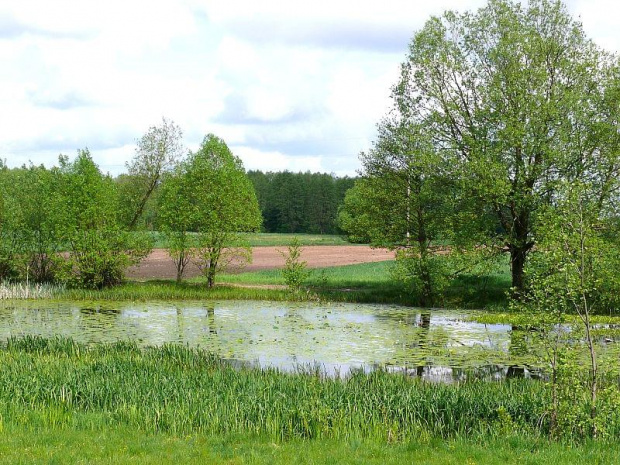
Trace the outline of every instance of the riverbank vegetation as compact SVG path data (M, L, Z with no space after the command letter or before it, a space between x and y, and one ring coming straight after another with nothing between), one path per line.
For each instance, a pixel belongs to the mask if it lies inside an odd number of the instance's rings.
M111 444L134 445L137 458L148 457L150 453L174 456L191 445L206 447L194 454L225 454L239 458L239 450L259 448L257 458L291 448L295 443L321 457L351 450L361 459L372 458L357 448L368 447L380 456L411 458L418 454L438 453L440 457L504 458L529 460L540 464L540 459L617 457L620 432L620 413L613 407L605 411L605 434L595 446L589 443L583 430L570 431L561 444L552 444L546 439L549 429L548 405L550 397L549 385L531 380L515 379L502 382L470 382L452 385L424 383L414 378L377 371L370 373L354 372L345 378L324 378L319 367L306 367L291 375L272 370L233 365L203 351L174 345L142 349L129 342L87 347L66 339L29 337L9 340L0 350L0 414L2 430L0 448L23 447L22 441L36 441L26 454L42 454L41 447L62 437L69 443L90 437L110 437ZM111 454L110 448L89 445L80 454ZM113 431L131 431L127 438L116 436ZM221 437L225 444L211 449ZM323 443L328 448L320 453Z
M206 288L203 277L190 278L180 283L170 280L127 281L119 285L101 289L84 289L55 285L46 285L18 283L7 283L0 285L0 298L13 299L90 300L96 301L107 300L141 301L156 300L218 300L223 299L293 301L329 301L359 303L381 303L414 306L418 301L417 296L392 278L394 261L379 262L321 268L308 269L309 274L299 292L288 292L282 270L277 269L238 273L234 274L224 273L220 276L220 283L212 288ZM509 300L507 294L510 287L510 275L507 263L494 274L482 276L463 274L449 284L439 304L445 308L457 308L482 309L495 312L506 312Z

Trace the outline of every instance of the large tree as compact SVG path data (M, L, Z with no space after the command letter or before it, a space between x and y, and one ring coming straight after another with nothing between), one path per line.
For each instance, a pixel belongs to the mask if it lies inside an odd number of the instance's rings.
M452 168L455 178L460 181L463 196L476 201L480 212L492 211L501 225L497 232L510 256L513 288L522 289L524 264L536 243L535 229L536 215L541 206L554 202L558 183L578 179L588 181L600 203L605 203L617 192L620 173L618 134L618 78L616 58L602 50L586 37L580 23L573 21L561 1L532 0L526 5L505 0L490 0L487 6L474 13L447 12L442 17L432 17L413 38L395 93L408 112L407 119L424 127L431 136L434 150Z
M435 297L445 280L444 259L436 253L438 242L450 235L454 205L452 192L453 188L440 159L423 128L412 124L398 111L394 111L390 117L383 120L379 127L379 135L371 151L362 154L363 175L347 193L339 217L341 226L355 242L370 242L372 246L386 247L397 251L397 277L405 282L418 297L418 302L423 306L433 305Z
M249 248L242 243L242 233L260 230L261 218L254 188L245 173L241 160L234 156L223 140L209 133L204 139L199 149L189 155L172 177L164 183L160 206L161 222L169 240L174 245L173 249L179 270L178 279L182 276L181 261L188 258L189 248L194 248L191 253L206 277L208 286L213 286L217 272L232 261L249 259ZM194 238L187 233L195 233Z

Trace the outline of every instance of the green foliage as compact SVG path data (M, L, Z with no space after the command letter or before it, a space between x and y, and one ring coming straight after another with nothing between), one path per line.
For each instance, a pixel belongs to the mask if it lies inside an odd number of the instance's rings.
M143 302L147 301L178 300L251 300L282 301L291 300L291 294L281 289L252 288L236 287L223 285L210 288L204 287L204 279L198 283L191 283L183 282L179 284L172 281L153 281L144 282L127 282L117 286L101 289L67 289L55 293L52 298L59 301L139 301ZM299 295L295 298L302 301L305 296Z
M607 378L618 376L618 364L604 365L599 362L601 354L594 341L592 316L597 313L610 313L616 311L620 286L617 270L620 266L620 245L609 229L612 225L607 219L604 206L597 197L592 196L592 189L585 184L573 182L562 186L554 206L550 206L541 213L537 227L539 245L528 268L529 290L523 302L515 305L532 313L532 324L540 330L540 334L548 349L547 362L551 368L552 402L550 406L553 435L575 438L605 436L612 409L607 404L618 398L618 385ZM569 334L565 329L568 312L578 314L580 325L571 327ZM584 365L577 354L588 353L588 363Z
M346 195L343 207L340 212L340 224L353 241L369 241L372 245L397 249L397 266L394 270L395 277L408 286L410 291L419 297L419 305L432 306L436 297L448 283L447 267L443 266L444 257L438 258L437 252L448 255L451 250L439 250L435 245L451 235L451 217L456 208L454 190L441 164L441 157L434 149L423 127L411 123L406 112L398 107L398 96L394 95L396 110L390 119L385 119L379 127L379 136L370 152L361 156L364 169L363 176Z
M70 426L74 417L88 413L109 424L133 427L144 431L173 433L178 435L201 434L251 433L268 436L271 440L364 438L393 442L406 442L420 437L465 438L492 433L498 421L508 416L523 431L544 433L547 426L541 419L542 410L549 393L544 385L527 379L501 383L467 383L451 385L431 384L379 370L371 373L355 372L345 379L323 378L319 369L308 369L292 374L284 374L274 370L232 366L217 357L202 350L173 345L141 350L134 343L120 342L116 344L87 347L66 339L27 338L11 339L0 353L0 414L17 425L30 426L29 418L41 418L44 426L54 422ZM46 421L44 412L51 414Z
M155 218L144 218L150 202L155 195L164 174L173 170L183 154L182 135L181 129L172 121L163 118L160 126L152 126L137 142L136 154L132 160L126 164L128 173L118 178L119 198L119 216L122 224L129 229L135 229L141 219L146 222L152 222Z
M59 220L57 214L59 208L56 190L56 172L47 170L43 167L31 166L11 170L3 169L0 173L0 187L2 202L3 217L0 227L0 277L29 280L41 283L54 281L55 275L54 254L58 252L59 244Z
M182 275L183 263L193 257L205 276L209 287L213 287L217 272L232 265L240 266L251 259L251 251L242 233L258 231L261 223L260 211L252 185L246 176L240 159L234 156L223 140L209 133L204 139L198 151L190 154L173 175L166 179L160 201L160 222L171 247L170 252L177 265L179 281Z
M402 282L411 294L417 298L417 303L422 306L432 306L436 304L437 297L443 295L450 283L450 269L449 260L446 256L427 254L421 257L415 250L409 249L402 249L397 251L395 265L391 271L391 275L394 280Z
M249 171L248 175L254 186L263 218L263 228L264 232L330 234L339 233L336 222L337 210L342 201L345 191L353 185L353 179L348 177L338 178L332 174L320 173L293 173L288 171L274 172Z
M406 123L405 128L418 127L423 129L438 161L432 163L438 173L445 174L468 210L482 218L493 215L497 227L479 229L488 237L482 243L488 247L498 243L510 252L513 287L523 289L523 268L538 239L534 229L539 211L554 201L560 182L588 181L592 194L605 203L612 200L620 178L620 153L616 114L620 98L617 59L588 40L580 23L572 19L561 1L533 0L526 5L508 0L490 0L486 6L475 12L458 13L450 12L430 19L411 41L408 57L401 69L401 78L394 89L397 115ZM409 151L398 146L393 152L401 157ZM399 218L403 218L407 209L402 206ZM440 187L430 190L437 195L441 193ZM455 233L467 224L461 221ZM389 140L398 141L399 132Z
M187 206L192 194L191 190L195 188L189 184L185 178L180 166L175 172L164 178L159 198L158 213L158 220L160 227L160 231L163 235L168 252L175 264L177 272L176 278L177 282L181 282L185 268L194 255L196 246L196 236L192 232L195 227L192 209Z
M288 247L286 253L281 252L285 259L285 267L281 270L285 282L289 289L294 292L299 292L311 273L307 268L307 263L301 259L301 255L302 249L301 244L298 238L294 237Z
M59 272L61 281L73 286L91 288L100 288L120 283L123 279L125 269L147 255L150 250L150 239L144 235L129 234L120 228L117 213L117 201L115 185L110 177L102 175L87 150L80 150L75 160L70 164L66 158L61 158L58 189L59 201L59 230L62 240L68 247L69 253L67 258L56 256L57 262L61 268Z

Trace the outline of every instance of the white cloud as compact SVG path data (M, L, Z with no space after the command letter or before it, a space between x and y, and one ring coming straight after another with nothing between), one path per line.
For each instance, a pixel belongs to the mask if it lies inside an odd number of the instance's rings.
M620 16L620 4L615 0L572 0L568 2L568 8L572 15L581 20L585 31L598 45L609 51L617 53L620 51L620 35L618 27L618 19Z
M232 146L231 149L235 155L239 157L242 161L246 170L277 171L282 171L286 170L295 172L300 171L324 172L327 171L322 162L321 157L301 156L303 157L291 157L276 151L267 152L244 146Z
M0 107L4 115L0 127L0 155L12 166L27 162L54 164L59 152L71 155L87 145L102 168L117 174L133 154L132 143L164 115L183 127L187 147L196 148L206 133L212 132L225 139L244 160L247 168L333 171L352 175L359 164L357 155L371 146L376 124L389 108L390 87L397 81L399 64L404 58L409 38L432 15L450 9L477 8L485 3L480 0L440 0L433 2L402 0L368 1L364 0L314 1L174 0L158 2L143 0L54 0L3 0L0 5ZM615 22L618 6L610 0L573 0L568 4L572 14L581 15L587 33L604 46L617 51L620 38Z

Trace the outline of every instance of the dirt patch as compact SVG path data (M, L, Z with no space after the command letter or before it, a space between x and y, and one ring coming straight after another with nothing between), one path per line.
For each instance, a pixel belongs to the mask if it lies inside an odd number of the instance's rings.
M302 251L302 259L308 263L308 267L314 268L384 261L394 259L394 253L385 249L373 249L367 246L303 246ZM149 256L142 261L140 265L128 269L127 277L135 279L174 279L176 275L176 269L165 249L155 249ZM285 259L278 251L286 251L286 247L253 247L253 262L246 266L243 271L254 271L284 267ZM199 269L192 263L186 267L185 277L193 277L200 274Z

